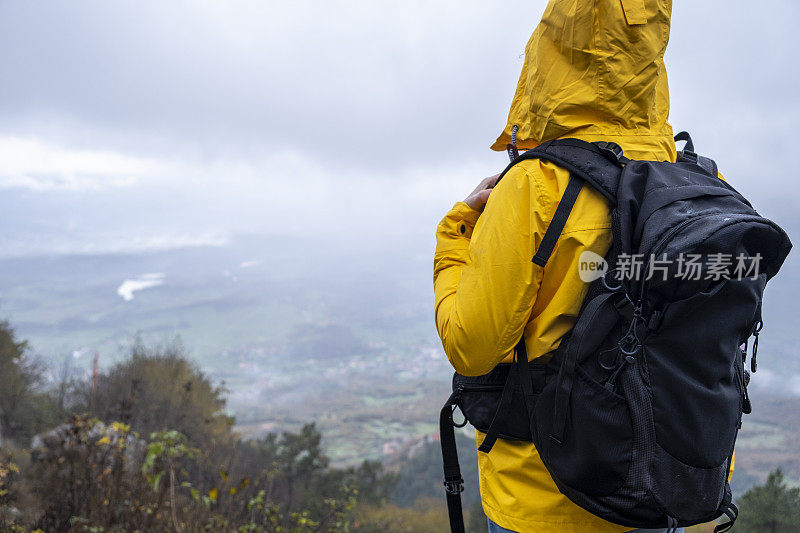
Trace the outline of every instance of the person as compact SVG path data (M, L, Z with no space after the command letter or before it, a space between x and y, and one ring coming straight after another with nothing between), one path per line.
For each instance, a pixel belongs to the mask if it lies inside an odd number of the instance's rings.
M569 172L549 162L533 159L516 164L498 184L496 175L483 180L465 200L456 204L437 226L434 266L435 321L446 355L457 372L470 376L487 374L499 363L513 361L513 349L523 334L530 359L545 358L572 328L588 286L579 276L579 256L588 250L604 257L611 244L611 219L607 202L593 187L584 187L545 269L530 262L569 180ZM676 148L668 118L669 106L667 75L663 58L669 36L672 0L551 0L527 45L524 63L505 129L491 148L504 151L515 133L519 149L528 149L554 138L572 137L590 141L613 141L620 145L629 158L675 162ZM561 494L540 459L533 444L499 439L489 454L479 452L479 481L482 503L492 531L613 533L632 530L590 514ZM478 432L477 443L485 437Z

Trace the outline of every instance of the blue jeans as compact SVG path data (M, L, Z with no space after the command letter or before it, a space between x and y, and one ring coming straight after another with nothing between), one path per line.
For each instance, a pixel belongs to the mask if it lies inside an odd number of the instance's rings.
M517 533L510 530L503 528L492 521L488 519L488 533ZM666 529L637 529L630 532L631 533L662 533L666 531ZM676 533L684 533L684 528L679 528Z

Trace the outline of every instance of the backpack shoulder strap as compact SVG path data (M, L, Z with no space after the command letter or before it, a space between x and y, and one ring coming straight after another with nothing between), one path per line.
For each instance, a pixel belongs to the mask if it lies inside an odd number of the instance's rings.
M552 254L579 194L583 187L584 181L578 178L571 176L566 189L547 228L541 242L532 258L532 262L541 267L544 267Z
M522 154L509 164L501 174L499 180L515 165L522 161L530 159L539 159L549 161L569 171L571 177L566 189L532 261L541 267L545 266L556 245L584 183L588 183L616 206L616 197L622 165L628 162L619 146L614 143L590 143L582 140L569 138L549 141Z
M499 182L516 164L529 159L539 159L549 161L569 171L572 176L590 184L604 196L615 206L617 199L617 190L623 165L630 161L623 155L621 147L614 142L602 142L592 143L578 139L569 138L548 141L520 155L509 164L500 175Z

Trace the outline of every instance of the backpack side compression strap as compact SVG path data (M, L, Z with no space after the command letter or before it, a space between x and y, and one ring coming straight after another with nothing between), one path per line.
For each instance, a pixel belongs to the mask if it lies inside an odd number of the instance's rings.
M443 459L444 475L444 481L450 524L453 533L464 533L464 527L462 507L460 494L464 489L464 481L461 474L454 429L464 425L456 425L452 418L454 406L459 406L459 391L455 390L450 396L440 412L440 441ZM503 417L511 400L512 391L518 378L517 373L511 371L508 375L497 410L482 443L478 449L486 454L490 451L500 434L498 421ZM528 369L527 353L523 336L515 348L516 354L516 364L519 376L523 378L522 386L525 396L529 419L533 421L533 391Z
M440 440L443 459L444 475L444 484L446 491L446 498L452 533L464 533L465 531L460 493L464 490L464 481L461 474L455 438L455 425L452 418L453 412L453 406L457 405L458 397L458 391L454 391L440 411Z
M498 406L489 427L483 440L478 448L480 452L489 453L500 435L500 422L505 416L509 405L511 404L513 391L517 380L517 375L513 372L509 372L508 376L505 383Z

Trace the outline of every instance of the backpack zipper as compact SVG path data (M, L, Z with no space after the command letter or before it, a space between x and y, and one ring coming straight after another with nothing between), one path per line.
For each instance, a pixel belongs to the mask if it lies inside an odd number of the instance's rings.
M502 391L504 387L503 385L497 385L475 384L463 384L463 383L456 386L457 390L463 392L481 392Z

